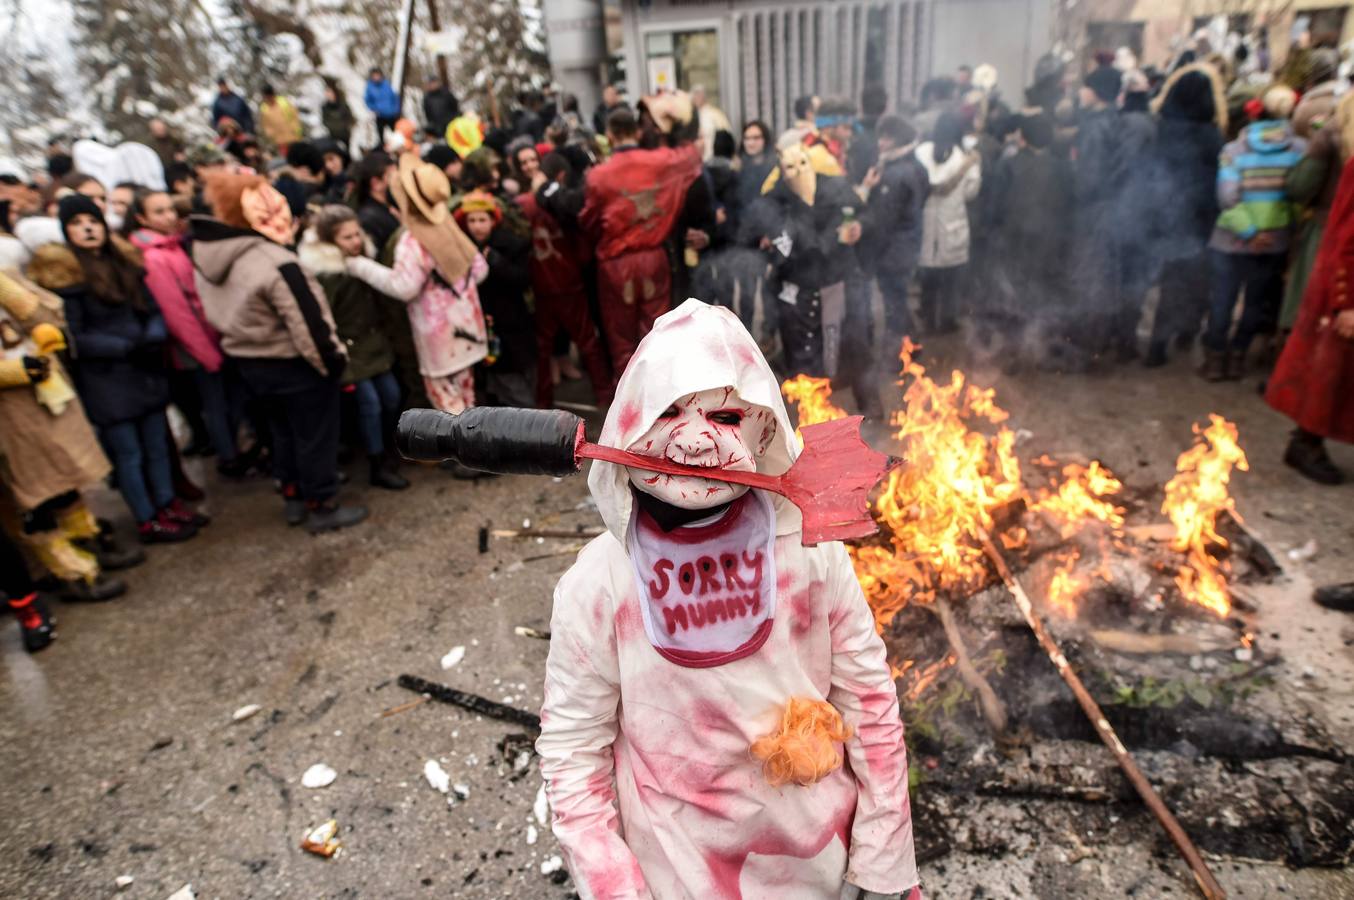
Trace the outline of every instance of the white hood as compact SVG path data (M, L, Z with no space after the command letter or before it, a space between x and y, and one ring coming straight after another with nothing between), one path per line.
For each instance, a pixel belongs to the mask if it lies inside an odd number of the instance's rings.
M683 305L659 318L651 332L642 340L621 377L599 440L602 445L625 449L648 430L664 410L683 395L732 386L743 401L771 410L778 430L758 465L759 472L776 475L786 472L800 451L776 378L754 339L731 310L689 298ZM613 463L593 461L588 484L609 531L625 546L633 502L625 468ZM799 509L779 495L773 495L778 535L791 534L802 529Z

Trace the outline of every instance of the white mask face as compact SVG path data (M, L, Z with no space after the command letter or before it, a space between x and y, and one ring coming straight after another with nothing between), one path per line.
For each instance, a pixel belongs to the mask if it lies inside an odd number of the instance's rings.
M771 410L744 402L732 388L716 388L686 395L678 399L654 422L650 428L626 449L637 454L664 458L681 464L738 471L756 471L757 463L777 433L777 424ZM628 472L631 483L638 489L674 506L686 509L708 509L730 502L748 491L745 486L691 476L674 476L630 468Z
M110 208L105 211L105 221L110 232L119 232L122 228L125 220L123 215Z

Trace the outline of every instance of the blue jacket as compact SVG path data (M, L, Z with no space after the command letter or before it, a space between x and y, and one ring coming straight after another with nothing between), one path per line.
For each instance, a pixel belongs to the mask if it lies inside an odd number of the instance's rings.
M401 111L400 102L389 81L383 80L379 82L370 79L366 85L364 96L365 105L379 118L397 118Z
M223 95L219 93L212 107L212 124L215 129L221 118L228 117L237 122L246 134L254 134L255 127L253 115L247 103L237 94L232 92Z

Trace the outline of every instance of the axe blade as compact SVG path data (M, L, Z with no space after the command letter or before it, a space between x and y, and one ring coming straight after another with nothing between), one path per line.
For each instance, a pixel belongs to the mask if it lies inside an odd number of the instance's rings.
M802 544L807 547L822 542L866 537L878 531L869 506L869 495L875 484L902 461L873 450L864 441L860 433L861 416L853 416L802 427L803 448L795 463L781 478L784 495L799 508L803 516Z

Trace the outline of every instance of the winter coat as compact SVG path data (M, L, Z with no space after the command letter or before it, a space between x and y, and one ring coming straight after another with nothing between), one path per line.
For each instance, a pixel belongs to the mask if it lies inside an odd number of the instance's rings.
M917 269L923 238L923 211L931 190L927 170L918 162L911 147L894 150L881 160L880 181L872 190L861 217L863 233L857 256L869 271L876 272L881 279L906 279Z
M1159 123L1157 140L1153 153L1154 185L1150 195L1156 199L1153 227L1159 258L1163 260L1187 259L1195 257L1204 250L1219 212L1216 189L1218 159L1223 145L1222 134L1213 120L1196 121L1182 118L1163 117Z
M968 217L968 204L976 198L981 186L981 164L956 146L942 163L934 160L934 144L927 142L917 148L915 157L926 172L931 189L923 211L923 234L919 265L923 268L951 268L968 263L970 244L970 225Z
M343 253L335 244L320 241L312 228L306 232L298 249L298 257L302 265L321 285L333 316L338 335L346 347L349 360L341 379L345 385L368 379L391 370L394 364L394 355L391 343L382 326L379 294L364 282L348 274Z
M209 322L221 333L223 352L230 357L287 359L301 357L323 376L337 379L346 367L346 352L337 334L330 308L317 281L303 269L295 253L252 230L234 228L210 217L192 216L190 226L197 287Z
M1006 282L994 281L999 288L1008 288L1017 295L1015 309L1025 311L1058 299L1051 296L1066 265L1073 216L1074 196L1073 176L1070 164L1050 150L1038 151L1027 147L999 161L992 179L993 186L991 207L995 258L1008 276Z
M398 117L401 112L401 106L399 98L388 80L376 81L369 78L364 91L364 104L377 118L393 119Z
M111 302L91 293L79 261L69 246L52 244L40 248L28 270L33 280L62 298L71 356L74 361L75 386L91 423L106 426L140 418L166 408L170 398L165 360L166 326L150 293L142 288L143 297ZM114 237L114 249L139 265L141 259L134 247Z
M758 156L741 155L737 181L738 206L741 211L748 210L762 195L762 188L770 174L778 165L777 157L771 147Z
M197 288L194 268L181 237L159 234L147 229L140 229L131 236L132 243L141 251L144 262L146 283L165 321L171 340L171 361L176 369L191 368L195 362L210 372L219 372L223 361L219 334L208 321Z
M55 497L99 483L109 474L110 467L79 400L73 398L58 415L38 402L34 386L23 369L22 357L39 355L30 337L32 329L39 324L63 325L62 300L12 271L0 271L0 331L10 333L10 339L0 343L0 480L14 498L21 512L26 512ZM55 373L70 383L70 377L56 357L48 356Z
M1090 212L1100 205L1113 201L1117 195L1122 162L1123 120L1116 109L1089 110L1083 117L1077 130L1075 153L1075 169L1077 202L1080 210Z
M588 484L608 531L587 545L555 590L538 751L561 852L582 898L839 897L844 881L885 894L905 893L918 883L913 846L903 731L885 649L844 547L836 542L804 547L799 510L776 495L751 490L720 521L669 539L673 572L705 564L701 553L744 522L755 537L741 553L718 556L739 580L657 585L654 570L640 571L636 543L640 520L625 467L594 462ZM622 376L599 440L610 446L630 447L675 400L693 391L726 386L776 421L777 429L757 468L766 473L784 472L799 452L776 378L755 343L730 310L691 300L658 319ZM771 787L748 748L775 728L791 697L830 702L850 729L842 766L811 785ZM764 617L753 639L712 665L683 664L655 646L671 607L700 612L694 628L703 628L707 611L736 589L731 599Z
M254 116L245 100L237 94L230 92L224 95L218 94L212 106L212 122L213 128L217 127L222 118L229 118L235 121L241 128L245 134L254 134L255 130Z
M346 147L350 144L352 129L354 122L354 117L351 109L343 98L324 102L321 107L321 121L329 137L340 142Z
M525 296L531 285L530 257L532 246L530 239L519 237L501 225L496 227L481 250L488 265L488 274L479 285L478 294L483 313L492 323L492 328L500 343L500 354L493 366L495 372L521 373L531 370L536 358L535 327L533 316L526 303Z
M545 301L584 293L584 267L589 258L588 249L577 228L565 229L548 207L553 195L568 190L556 184L546 184L535 194L528 192L521 195L515 201L530 224L532 249L530 260L531 285L538 304Z
M481 255L475 254L471 270L453 285L438 271L431 255L409 231L403 231L395 243L393 268L362 257L345 259L349 274L361 279L381 293L406 303L421 375L430 378L442 378L468 369L485 357L487 350L485 322L476 287L487 275L488 267Z
M392 212L389 206L373 199L367 199L357 210L360 225L373 242L378 255L382 255L388 250L391 239L400 229L400 221Z
M1354 267L1354 173L1354 163L1347 162L1296 322L1266 386L1265 401L1304 430L1321 437L1354 444L1354 342L1338 336L1333 320L1342 312L1354 309L1354 297L1350 292L1351 271Z
M261 135L275 146L281 148L300 140L302 136L302 127L297 109L291 101L279 95L275 97L272 103L266 102L261 103L259 109L259 122Z
M458 116L460 112L459 100L448 88L443 87L425 93L422 104L428 133L436 135L444 134L449 123Z
M774 268L782 284L789 283L804 291L812 291L843 282L853 270L854 258L850 247L841 243L839 234L844 208L859 208L861 204L844 177L818 175L813 205L809 206L782 181L778 182L767 197L775 204L775 213L768 223L773 248L769 251Z
M717 249L731 242L736 234L740 211L738 191L738 172L734 169L730 160L714 156L706 163L704 175L710 186L715 210L723 209L725 217L724 224L714 223L713 244Z
M1286 121L1261 121L1246 127L1236 139L1225 146L1219 160L1217 190L1220 212L1209 246L1227 254L1272 254L1287 252L1296 219L1293 203L1286 189L1286 177L1306 152L1306 142L1295 136Z

